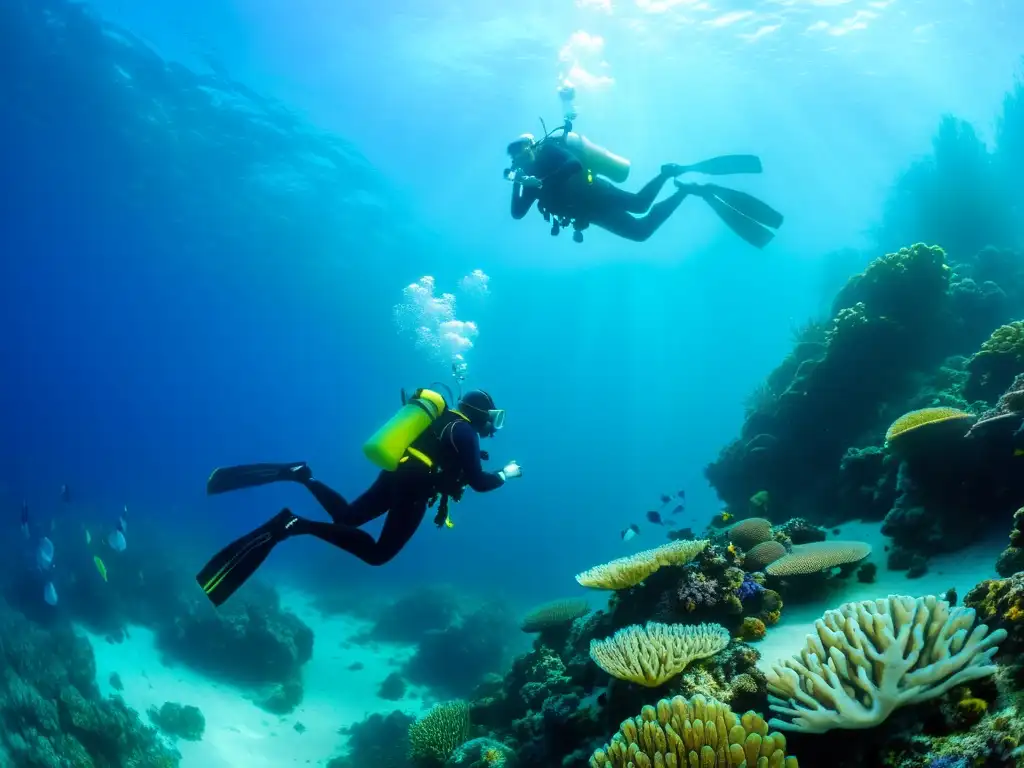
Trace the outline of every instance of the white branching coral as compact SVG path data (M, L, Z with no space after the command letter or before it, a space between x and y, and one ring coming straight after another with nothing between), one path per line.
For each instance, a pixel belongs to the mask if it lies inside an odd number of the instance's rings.
M993 674L997 667L991 660L1007 633L1002 629L989 633L987 625L975 625L975 611L969 608L951 608L949 603L932 596L916 598L892 595L881 600L846 603L815 622L815 634L807 635L807 645L798 655L775 664L767 675L770 709L786 719L772 718L770 725L778 729L820 734L833 729L863 729L881 724L895 709L937 697L957 685Z

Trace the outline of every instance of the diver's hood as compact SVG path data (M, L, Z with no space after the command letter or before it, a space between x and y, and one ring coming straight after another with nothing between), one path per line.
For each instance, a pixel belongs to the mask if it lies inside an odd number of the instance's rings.
M525 149L534 145L536 140L533 134L528 133L524 133L508 144L507 149L508 154L513 157Z

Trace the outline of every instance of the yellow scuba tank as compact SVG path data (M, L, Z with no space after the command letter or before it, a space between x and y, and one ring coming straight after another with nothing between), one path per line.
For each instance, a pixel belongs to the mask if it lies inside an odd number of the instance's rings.
M363 445L364 454L371 462L388 471L395 471L412 444L447 408L444 398L438 393L428 389L420 389L415 392L392 417L377 430Z
M603 176L615 183L622 183L627 180L630 170L630 161L590 141L585 137L574 132L569 132L565 138L565 147L576 156L586 169L597 175Z

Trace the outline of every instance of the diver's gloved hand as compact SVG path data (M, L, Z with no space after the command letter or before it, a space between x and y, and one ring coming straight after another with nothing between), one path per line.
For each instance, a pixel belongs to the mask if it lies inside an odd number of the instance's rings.
M522 469L513 459L501 470L497 474L505 481L512 478L517 478L522 476Z
M543 185L542 180L534 176L524 174L517 176L517 181L523 186L529 188L535 188L540 189Z

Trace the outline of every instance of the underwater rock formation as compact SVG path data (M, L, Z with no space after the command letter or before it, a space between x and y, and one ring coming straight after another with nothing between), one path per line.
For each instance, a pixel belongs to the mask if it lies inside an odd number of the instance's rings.
M367 631L354 637L354 642L363 643L371 641L414 644L427 632L447 630L457 619L459 607L457 592L451 587L440 585L425 585L383 605L376 616L372 627Z
M334 758L328 762L327 768L362 768L366 766L377 768L408 768L409 748L408 732L416 719L397 710L386 715L372 714L359 723L340 729L341 733L349 735L345 755Z
M1024 571L1024 506L1015 512L1013 516L1013 526L1009 536L1010 545L999 555L996 564L996 571L1000 576L1009 577L1018 572Z
M0 750L19 768L49 768L53 766L74 766L78 768L114 768L118 766L146 766L150 768L175 768L181 756L164 745L154 729L143 724L137 713L127 707L119 697L101 698L95 680L95 662L90 644L64 624L45 630L0 602L0 663L4 672L0 681Z
M503 604L495 603L482 606L464 616L461 620L442 630L427 632L419 640L415 653L401 668L402 676L411 683L430 687L436 695L443 698L468 696L487 673L499 671L504 660L510 637L515 628L515 619Z
M174 624L161 627L157 634L157 643L162 652L206 674L244 686L267 686L257 703L276 713L285 713L299 704L302 697L300 669L312 656L313 632L296 615L282 609L277 593L271 589L249 590L218 610L199 598L194 599L187 613L174 617Z
M708 480L731 509L743 509L751 495L766 489L773 501L772 514L822 515L834 508L839 466L849 446L858 444L875 420L880 406L897 395L909 396L914 374L943 359L941 334L936 333L948 309L949 268L942 249L919 244L879 258L847 283L833 304L833 318L825 342L801 342L768 379L768 385L778 396L746 418L740 437L724 449L719 458L705 469ZM815 477L815 483L807 484L806 477Z
M1014 321L996 329L967 363L968 378L964 388L964 396L969 401L983 401L994 403L999 397L1012 383L1015 377L1024 370L1024 321Z
M201 740L205 729L205 719L200 709L191 705L183 705L173 702L166 702L159 709L151 708L147 713L151 721L160 731L166 735L191 741Z

